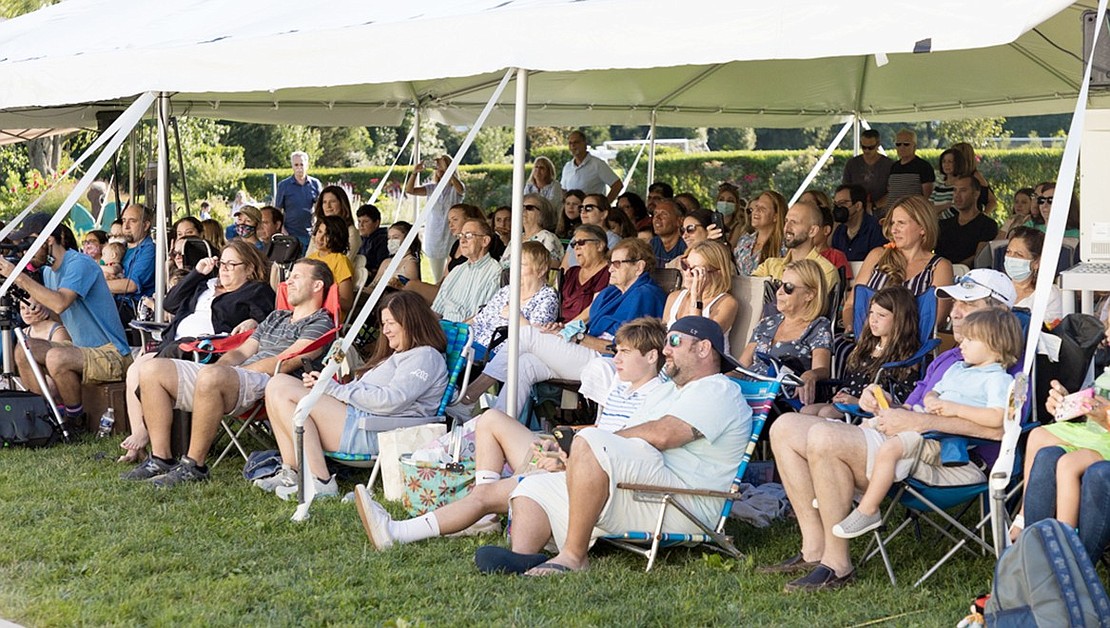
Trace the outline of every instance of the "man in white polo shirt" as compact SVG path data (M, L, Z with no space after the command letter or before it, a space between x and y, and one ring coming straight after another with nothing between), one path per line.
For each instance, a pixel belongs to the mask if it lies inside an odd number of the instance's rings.
M573 131L568 137L568 147L572 154L572 160L564 165L560 182L563 190L579 189L588 194L605 194L610 203L614 203L623 187L621 180L613 171L606 162L588 153L586 139L581 131Z

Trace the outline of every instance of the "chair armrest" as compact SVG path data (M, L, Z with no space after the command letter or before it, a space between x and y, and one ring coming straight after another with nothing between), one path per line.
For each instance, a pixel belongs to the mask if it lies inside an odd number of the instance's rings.
M706 489L694 489L670 487L662 487L651 485L628 483L618 483L617 488L627 490L666 494L686 495L725 499L738 499L742 493L738 492L717 491Z
M886 363L882 365L882 369L899 368L919 364L940 345L941 341L935 337L927 341L910 357L902 361Z

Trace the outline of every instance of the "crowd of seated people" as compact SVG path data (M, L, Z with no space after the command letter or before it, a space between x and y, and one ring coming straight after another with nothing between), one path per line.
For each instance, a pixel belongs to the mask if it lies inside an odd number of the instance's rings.
M523 232L512 234L510 207L480 209L454 175L421 236L402 251L412 223L386 223L372 204L354 210L345 188L306 179L276 206L239 205L230 224L181 216L170 228L166 330L147 352L124 357L118 331L153 294L155 270L150 211L134 203L108 231L89 231L80 242L60 231L51 242L54 254L72 260L55 268L20 310L66 416L79 424L82 407L74 383L123 380L130 429L120 461L140 463L123 476L166 487L210 477L205 461L222 417L263 403L278 441L283 467L254 484L289 500L302 474L322 497L340 493L323 453L378 454L378 433L434 419L448 382L440 320L468 323L482 370L459 400L464 415L479 417L476 486L470 497L412 521L393 521L364 487L358 490L359 515L375 548L458 532L514 508L513 548L484 553L504 570L546 575L586 568L585 550L598 531L617 532L643 524L644 512L610 494L619 480L689 482L699 459L709 488L726 488L751 425L736 388L720 375L738 366L760 376L783 364L797 374L796 411L780 414L770 428L770 445L802 535L799 553L764 571L796 574L787 591L837 588L855 579L847 540L875 528L878 505L891 482L913 475L939 485L982 481L981 466L936 464L936 441L921 445L924 430L996 440L1000 435L1003 380L985 375L1011 370L1021 351L1011 309L1032 307L1055 182L1024 188L1015 195L1012 217L1000 226L991 215L998 202L965 144L942 153L937 174L916 155L916 138L907 131L896 135L897 159L876 155L877 133L863 134L865 153L850 162L836 191L809 190L790 206L780 192L766 189L746 199L727 181L708 200L658 181L649 187L646 201L579 146L585 138L577 132L569 139L574 158L561 169L545 156L535 160L521 204ZM1090 513L1089 494L1106 497L1110 448L1104 433L1082 426L1033 431L1024 467L1031 484L1023 507L1026 523L1054 515L1079 530L1090 552L1099 556L1110 542ZM292 413L320 373L278 357L332 331L358 305L356 264L365 264L371 284L385 280L388 289L373 318L381 333L366 364L349 382L328 381L305 426L305 459L297 461ZM577 435L573 454L562 453L517 422L535 384L552 379L577 381L579 393L598 404L598 425ZM910 357L920 345L916 297L935 289L937 332L949 332L959 345L937 355L922 376L916 366L883 372L891 409L880 408L872 385L882 364ZM491 346L497 329L507 327L512 290L503 280L515 239L521 238L520 294L521 313L516 398L508 399L508 351ZM257 329L246 345L204 365L181 353L183 340ZM303 226L307 249L297 261L281 269L265 256L292 211ZM834 337L858 319L855 285L873 290L859 336L831 388ZM768 303L742 304L732 287L737 276L769 279ZM191 444L175 458L169 442L174 410L193 412ZM957 279L953 265L972 265L980 251L1002 239L1001 268L981 268ZM742 347L728 344L743 305L754 306L753 330ZM410 193L428 195L451 163L440 156L432 184L407 183ZM113 323L83 311L111 294ZM1052 287L1046 321L1063 318L1063 293ZM678 270L682 286L667 293L652 275ZM1071 198L1065 238L1078 238L1078 201ZM875 416L862 426L846 422L846 405ZM212 254L190 261L188 252L192 241L204 243ZM291 309L278 310L276 292L283 283ZM560 550L553 559L538 552L551 539ZM691 500L700 515L710 518L708 502ZM1048 402L1055 407L1066 392L1057 386ZM518 480L536 471L559 478ZM487 394L492 406L483 413L475 404ZM391 277L385 271L398 254L401 265ZM849 497L857 490L866 496L856 509ZM1104 405L1088 421L1105 423ZM339 312L324 308L334 291Z

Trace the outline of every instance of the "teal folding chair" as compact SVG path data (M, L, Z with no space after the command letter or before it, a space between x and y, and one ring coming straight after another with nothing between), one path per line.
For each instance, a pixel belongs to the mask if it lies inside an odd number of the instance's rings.
M469 383L473 361L472 339L468 323L445 321L439 321L447 339L445 358L447 362L448 382L435 416L427 417L423 423L447 423L446 410L447 406L456 401L461 391L466 389ZM380 459L377 455L325 451L324 456L347 466L372 469L367 486L372 488L380 472Z
M735 558L742 556L730 537L723 531L734 504L741 496L740 491L742 480L774 401L781 389L782 379L760 377L758 381L733 380L741 389L742 394L752 411L752 430L729 491L719 491L619 483L618 490L634 490L634 500L659 504L659 514L653 531L633 531L601 537L609 543L644 556L648 560L646 572L652 569L660 548L678 545L692 546L704 544ZM723 500L721 511L713 528L704 524L677 499L684 496L718 498ZM667 507L674 508L702 529L702 533L694 534L668 532L662 529Z

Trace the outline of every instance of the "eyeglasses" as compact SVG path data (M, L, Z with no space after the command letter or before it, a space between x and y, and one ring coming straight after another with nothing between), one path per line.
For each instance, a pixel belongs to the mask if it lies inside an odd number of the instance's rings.
M183 259L184 256L182 252L174 252L170 253L170 259L176 260L179 259Z
M694 233L700 228L705 229L701 225L693 224L691 225L687 225L680 228L681 231L685 233Z
M589 213L595 211L601 211L601 207L595 204L582 204L580 207L580 211L583 213Z
M1038 196L1036 200L1038 204L1050 204L1054 201L1054 196Z
M913 144L909 142L895 142L895 146L898 147L905 147L910 146Z
M972 289L976 287L986 289L990 292L992 296L996 296L1001 301L1008 304L1010 300L1009 298L993 288L976 280L969 275L964 275L956 278L956 284L961 287L967 289Z
M597 243L601 241L597 239L577 239L569 242L569 246L573 248L577 248L583 246L587 243Z
M241 262L223 261L221 260L218 264L220 268L228 269L233 270L239 266L245 265L245 262Z
M631 259L619 260L610 260L609 265L617 269L621 269L622 265L629 264L634 264L641 260L629 258Z
M459 240L463 240L470 241L478 237L485 237L485 234L473 232L463 232L458 235Z
M539 206L531 204L524 204L523 207L524 210L535 211L540 211L541 209Z
M867 151L877 150L878 146L878 144L872 145L865 145L861 144L860 147L862 150Z

